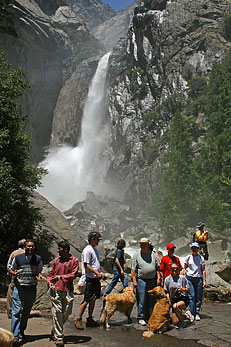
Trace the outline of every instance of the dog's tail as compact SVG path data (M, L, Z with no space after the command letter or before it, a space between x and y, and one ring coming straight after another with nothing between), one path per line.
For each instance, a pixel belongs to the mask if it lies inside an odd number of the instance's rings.
M101 311L100 322L103 323L104 323L106 316L106 300L104 297L102 309Z

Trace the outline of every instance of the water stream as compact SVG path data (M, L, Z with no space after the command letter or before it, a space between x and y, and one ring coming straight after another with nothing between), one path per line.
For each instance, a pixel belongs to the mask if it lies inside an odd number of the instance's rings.
M108 140L108 128L105 122L106 84L106 80L110 53L108 53L100 59L97 69L90 86L87 99L84 107L81 131L81 138L77 147L72 147L64 145L50 150L46 158L40 165L48 170L49 173L42 179L42 187L38 188L38 192L47 198L51 203L62 211L69 208L78 201L84 200L88 191L92 191L96 194L105 195L108 189L104 181L108 167L108 157L105 148L108 148L107 144Z

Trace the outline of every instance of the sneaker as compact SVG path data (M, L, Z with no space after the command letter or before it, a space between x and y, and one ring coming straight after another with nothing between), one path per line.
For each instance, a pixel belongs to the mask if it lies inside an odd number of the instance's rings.
M190 311L187 311L185 314L186 318L189 319L190 322L192 323L194 321L194 317Z
M196 321L200 321L201 318L200 318L199 314L196 314L195 319Z
M75 322L75 327L79 330L84 330L83 324L82 323L82 319L81 318L77 318Z
M60 347L64 347L64 343L63 340L56 340L55 343L55 345Z
M95 321L92 317L89 317L87 318L86 327L98 327L101 325L99 323Z
M145 326L146 324L147 323L143 320L139 320L138 323L140 325Z

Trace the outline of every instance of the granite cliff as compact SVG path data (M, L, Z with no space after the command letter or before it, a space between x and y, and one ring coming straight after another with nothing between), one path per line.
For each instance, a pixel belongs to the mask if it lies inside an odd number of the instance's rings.
M49 146L53 119L53 114L59 93L65 81L70 75L75 66L87 57L93 56L101 51L96 41L90 34L84 22L79 15L72 10L69 6L64 6L65 2L61 0L53 0L48 2L43 0L32 1L24 0L15 0L13 4L14 12L13 20L15 25L17 36L7 33L0 33L0 43L2 48L8 51L8 61L14 66L20 66L26 74L31 83L31 87L25 94L21 102L21 107L23 115L28 115L27 124L27 131L32 134L32 155L33 161L37 163L43 158L44 150ZM76 50L79 54L76 60ZM89 44L93 46L89 50Z

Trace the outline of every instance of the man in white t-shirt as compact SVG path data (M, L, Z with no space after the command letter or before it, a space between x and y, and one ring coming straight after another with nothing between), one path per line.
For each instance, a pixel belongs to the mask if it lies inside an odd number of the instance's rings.
M96 327L100 325L92 317L95 305L95 301L100 298L101 288L100 279L104 279L104 275L100 268L99 251L95 248L98 244L101 239L100 233L96 232L91 232L88 236L89 245L85 247L82 253L82 273L86 275L86 285L83 302L81 303L78 316L75 322L76 329L82 330L84 329L82 323L82 317L85 310L88 304L88 316L86 326L89 327Z
M203 289L206 285L206 280L205 261L204 257L198 254L199 250L199 245L197 242L193 242L190 246L191 247L192 255L186 256L184 264L184 268L187 272L187 279L190 283L190 287L189 296L190 302L189 306L190 310L188 313L188 317L191 321L196 320L200 320L199 312L202 304Z

